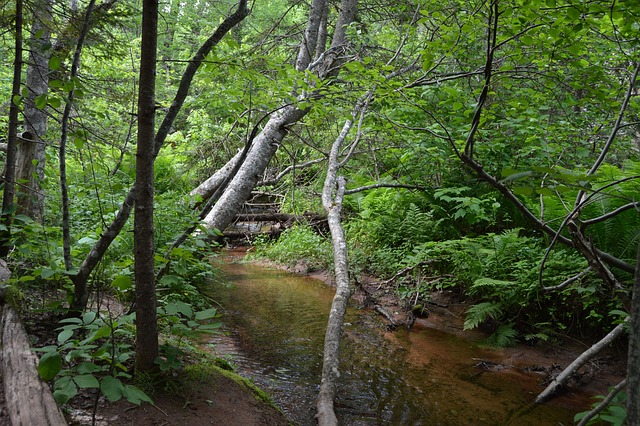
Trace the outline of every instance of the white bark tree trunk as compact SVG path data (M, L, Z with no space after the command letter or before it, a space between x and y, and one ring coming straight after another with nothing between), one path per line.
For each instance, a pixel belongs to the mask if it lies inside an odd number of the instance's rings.
M231 222L243 204L249 197L253 189L260 178L287 132L286 126L299 121L309 110L301 110L294 106L289 106L273 114L259 135L254 139L253 144L244 162L229 184L226 190L212 208L203 221L206 226L223 231Z
M351 295L351 290L349 286L348 262L346 241L340 218L346 182L342 176L337 176L339 166L338 157L342 144L353 124L353 120L347 120L340 134L334 143L330 155L327 174L322 195L323 206L328 215L328 222L332 239L334 258L334 269L336 289L327 325L324 344L322 377L317 405L317 412L316 416L319 426L332 426L338 424L334 408L335 389L339 375L339 346L343 323L348 301Z
M307 114L309 109L302 110L293 105L289 105L272 114L264 128L253 141L253 145L241 167L228 185L225 191L206 216L203 221L206 226L223 231L232 222L235 215L250 196L251 192L261 177L287 132L287 127L297 122ZM320 79L336 74L344 60L341 53L346 45L346 28L355 18L357 0L342 0L340 11L330 49L317 61L308 65L308 69L314 72ZM307 37L313 36L313 47L317 43L318 31L323 11L327 7L327 0L313 2L308 26L315 26L306 30ZM300 53L297 64L304 65L307 61L299 58L306 58L308 47L305 41L300 47L306 51Z
M242 150L241 150L233 156L227 163L210 177L199 185L199 186L190 192L190 197L191 195L195 207L199 206L203 200L206 200L210 198L224 181L231 171L236 166L242 155Z

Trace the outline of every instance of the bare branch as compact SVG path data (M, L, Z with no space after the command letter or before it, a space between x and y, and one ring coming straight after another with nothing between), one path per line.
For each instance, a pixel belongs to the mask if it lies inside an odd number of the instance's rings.
M430 190L435 188L431 188L420 186L403 184L385 183L379 183L377 184L373 184L351 189L345 191L345 195L349 195L373 189L382 188L401 188L405 189L425 191Z
M601 216L587 220L581 221L581 230L584 230L588 226L607 220L623 212L633 208L638 209L640 206L640 202L634 202L621 206L616 209Z
M308 167L312 165L320 163L326 160L326 158L318 158L299 164L294 164L287 167L283 170L275 177L271 179L258 182L256 186L259 187L268 186L272 186L278 184L282 178L291 172L300 169Z
M476 110L473 117L470 130L465 145L464 154L473 160L474 148L475 136L480 124L482 111L485 103L488 96L491 80L493 68L493 61L496 45L499 13L497 0L493 0L490 6L490 11L487 32L487 56L484 70L485 82L477 104Z
M576 275L566 280L562 283L558 285L550 287L543 287L542 290L545 291L552 291L564 289L574 282L580 279L584 276L588 274L592 269L590 265L588 268Z

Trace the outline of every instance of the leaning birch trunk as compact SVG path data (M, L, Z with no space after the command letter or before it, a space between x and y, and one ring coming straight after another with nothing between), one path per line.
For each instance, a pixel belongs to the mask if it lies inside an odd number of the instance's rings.
M349 286L349 279L346 241L340 217L345 189L345 179L341 176L337 176L339 165L338 157L342 144L353 124L353 120L347 120L340 134L334 143L330 154L328 168L322 195L323 206L328 215L328 222L332 239L334 258L334 267L336 290L328 321L324 344L322 376L317 405L317 412L316 416L319 426L332 426L338 424L334 408L335 389L339 375L339 346L343 323L348 301L351 295L351 290Z
M211 176L190 192L190 196L193 200L194 208L197 208L205 200L209 199L215 192L218 188L225 180L231 171L242 157L242 150L239 150L223 167L218 170Z
M294 106L288 106L272 115L259 135L254 139L252 147L242 165L229 184L227 188L204 219L205 226L223 231L233 220L236 214L247 199L258 182L287 132L287 126L300 120L309 111L299 109Z
M233 220L243 203L247 200L288 131L289 126L299 121L309 112L309 108L301 109L294 105L288 105L281 108L271 116L261 133L254 139L252 147L241 167L228 185L224 193L216 202L203 221L205 226L223 231ZM300 54L296 66L303 67L312 72L321 80L336 75L345 60L342 56L347 44L346 33L347 26L355 19L357 0L342 0L339 14L330 48L321 58L312 63L308 63L313 54ZM322 11L317 9L326 7L327 1L312 1L312 9L307 27L315 27L306 31L307 36L316 40L305 40L300 47L306 50L317 44L317 35ZM304 100L304 94L299 97Z
M555 393L560 387L564 385L573 374L594 356L617 339L621 335L625 332L628 320L628 316L626 321L617 326L602 339L584 352L559 374L547 387L547 388L536 397L535 403L543 403Z

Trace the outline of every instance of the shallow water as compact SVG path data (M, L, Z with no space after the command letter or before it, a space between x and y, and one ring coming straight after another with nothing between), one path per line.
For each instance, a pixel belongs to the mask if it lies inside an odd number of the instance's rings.
M340 423L346 425L570 425L575 413L586 408L569 403L531 407L530 403L541 388L538 383L542 376L506 366L495 371L478 368L478 360L503 361L504 354L434 329L388 332L373 312L349 309L341 347L341 376L337 391L336 410ZM234 285L227 287L214 284L213 297L224 306L222 319L227 336L213 336L210 341L218 354L228 356L242 374L253 378L257 385L267 390L291 420L300 425L314 425L315 403L321 372L323 339L328 314L334 290L320 281L254 265L233 263L224 266L227 281Z

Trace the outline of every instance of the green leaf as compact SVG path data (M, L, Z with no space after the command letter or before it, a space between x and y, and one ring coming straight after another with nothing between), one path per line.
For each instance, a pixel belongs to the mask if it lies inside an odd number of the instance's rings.
M61 59L56 56L52 56L49 60L48 65L49 69L55 71L55 70L59 70L61 66Z
M204 320L213 318L217 315L217 311L215 308L212 308L196 312L195 315L195 319L198 320Z
M38 364L37 370L39 375L43 380L47 381L52 379L60 372L62 365L62 359L60 354L56 351L57 352L49 352L44 354L40 360Z
M573 20L577 19L581 16L581 12L576 8L574 7L570 7L567 9L567 13L570 19L571 18Z
M124 393L124 387L122 383L117 379L112 376L106 376L101 379L100 385L100 390L110 402L115 402L121 399Z
M78 374L88 374L100 371L103 369L101 367L91 362L81 362L76 368L76 370Z
M75 147L78 149L82 149L86 141L86 139L82 137L76 137L73 142Z
M41 110L45 108L47 104L47 94L43 94L36 97L35 102L36 108L40 109Z
M59 387L57 382L56 385L56 389L53 394L54 398L58 404L64 404L66 403L77 394L77 387L75 383L71 380L68 377Z
M82 323L85 324L90 324L94 322L97 316L97 313L92 311L88 311L90 312L85 312L82 317Z
M534 42L534 41L533 37L526 35L520 38L521 41L524 45L529 46L533 44Z
M536 188L535 192L541 195L546 196L551 196L555 195L554 191L549 188L545 187L540 187L542 188Z
M72 336L74 331L73 328L69 327L70 328L65 328L63 331L58 334L58 340L59 344L63 344L64 343Z
M51 277L55 275L56 273L56 271L50 268L43 268L40 273L41 278L46 279Z
M506 182L520 179L528 177L532 175L533 171L529 170L527 171L512 173L511 173L505 176L505 177L502 181L503 183ZM504 170L503 173L503 177L507 171L508 170Z
M120 275L115 278L112 283L112 286L116 288L121 291L125 291L130 290L133 288L133 283L132 279L128 276L124 276Z
M61 100L57 97L52 97L50 98L49 99L49 104L50 104L52 108L59 108L61 104Z
M188 318L192 318L193 316L193 311L190 305L187 303L180 301L176 301L175 304L178 310L178 312Z
M99 388L100 386L99 382L93 375L89 374L84 374L73 377L73 380L79 388Z
M124 396L128 402L139 405L143 402L147 402L153 404L152 399L145 393L140 389L135 386L131 385L125 385L123 392Z
M532 194L533 192L533 188L529 187L514 187L512 190L513 193L517 195L523 195L527 196Z

